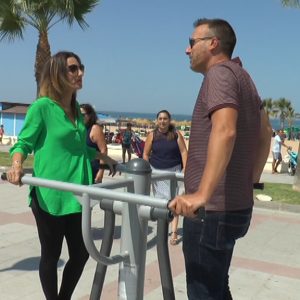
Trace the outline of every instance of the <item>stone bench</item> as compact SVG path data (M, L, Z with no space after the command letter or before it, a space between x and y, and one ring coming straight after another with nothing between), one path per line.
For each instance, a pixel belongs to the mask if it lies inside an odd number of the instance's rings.
M9 136L5 136L5 134L2 138L2 144L5 145L11 145L12 143L12 138Z
M17 137L15 136L10 136L4 135L2 139L2 144L5 145L14 145L16 142L17 141Z

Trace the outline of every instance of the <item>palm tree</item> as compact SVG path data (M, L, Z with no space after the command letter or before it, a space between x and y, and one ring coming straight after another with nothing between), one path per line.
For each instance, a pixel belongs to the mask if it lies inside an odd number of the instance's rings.
M300 1L298 0L283 0L281 1L284 6L287 6L300 7Z
M268 116L269 117L274 115L274 104L272 98L265 98L267 99L263 99L262 101L264 108L265 111Z
M286 117L287 119L289 130L289 139L293 138L294 134L294 130L293 125L295 118L295 110L291 107L289 107L287 113Z
M298 153L298 164L296 170L294 182L293 187L293 189L300 192L300 169L299 164L300 158L300 142L299 140ZM284 6L290 6L299 8L300 6L300 1L298 0L283 0L281 1Z
M280 122L280 128L284 130L284 126L288 111L291 106L291 102L288 100L284 98L281 98L275 101L274 102L274 112L277 117L279 116Z
M35 67L35 77L38 89L42 68L46 60L50 58L51 54L50 45L48 39L48 32L53 26L62 21L66 21L71 26L76 21L83 30L88 26L84 18L87 13L91 12L94 7L98 4L99 0L83 0L79 1L75 0L20 0L16 1L6 0L0 0L0 41L4 40L13 41L18 38L23 39L24 30L28 26L34 27L38 32L38 40L36 52Z

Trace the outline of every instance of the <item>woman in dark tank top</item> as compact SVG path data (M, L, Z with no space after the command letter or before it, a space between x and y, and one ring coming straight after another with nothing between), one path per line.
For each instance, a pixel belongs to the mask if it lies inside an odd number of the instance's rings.
M89 104L80 105L81 112L84 118L84 122L87 129L87 134L86 141L87 145L93 148L102 153L107 154L107 147L102 127L97 123L97 116L95 111L93 107ZM104 175L104 170L100 168L100 162L97 158L96 160L91 161L92 170L94 183L101 183Z
M176 172L184 171L187 157L187 149L183 137L179 131L176 131L175 127L171 123L171 114L166 110L162 110L157 113L157 126L147 137L145 144L143 155L144 159L150 162L151 168L156 169L170 171L178 171ZM154 196L158 198L171 199L170 190L170 184L169 180L155 181L152 185ZM175 246L178 242L177 232L178 222L178 216L172 221L171 228L171 237L170 244Z

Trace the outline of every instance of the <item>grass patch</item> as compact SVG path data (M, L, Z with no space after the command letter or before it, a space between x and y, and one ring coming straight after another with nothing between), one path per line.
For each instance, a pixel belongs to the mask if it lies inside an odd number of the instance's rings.
M300 193L292 189L292 185L290 184L267 183L266 183L265 182L265 187L263 191L255 190L254 191L254 195L261 194L265 194L272 197L272 201L275 201L283 203L292 204L300 204Z
M296 204L300 205L300 193L293 190L291 184L266 183L264 185L265 187L263 191L258 190L254 190L254 195L260 194L264 194L268 195L272 197L272 201L280 202L290 204ZM7 167L11 166L11 159L8 152L0 152L0 166L7 166ZM33 155L29 155L25 161L23 165L24 168L32 168L33 166L33 162L34 160Z
M9 167L11 166L11 160L10 156L8 152L0 152L0 166ZM33 162L34 160L33 155L28 155L28 156L23 165L24 168L32 168L33 166Z

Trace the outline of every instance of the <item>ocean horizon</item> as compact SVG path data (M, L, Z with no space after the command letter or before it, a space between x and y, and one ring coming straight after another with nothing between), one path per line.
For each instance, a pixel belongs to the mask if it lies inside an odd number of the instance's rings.
M101 111L101 113L106 114L114 118L119 119L142 119L155 120L156 118L156 113L145 113L129 112L125 112L107 111ZM178 121L189 121L191 120L192 116L187 114L170 114L172 115L172 119Z
M127 112L107 111L102 111L98 114L108 115L108 117L111 117L117 119L142 119L155 120L156 118L156 113L145 113ZM172 119L178 121L191 121L192 117L192 115L184 114L172 114ZM280 129L280 120L277 118L271 118L270 121L273 129ZM300 119L295 119L293 123L293 127L297 127L300 128ZM284 127L284 128L288 128L288 124L286 121ZM100 119L101 121L101 117L100 115Z

